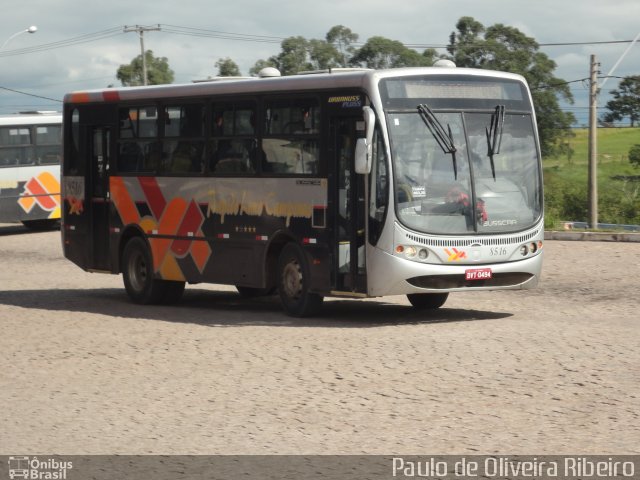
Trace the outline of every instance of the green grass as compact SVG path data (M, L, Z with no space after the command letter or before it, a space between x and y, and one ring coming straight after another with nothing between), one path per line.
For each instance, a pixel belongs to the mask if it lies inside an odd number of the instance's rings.
M632 146L640 143L640 128L599 128L597 132L597 158L598 172L599 222L604 223L631 224L640 224L640 168L633 167L628 159L628 153ZM588 216L587 195L588 169L588 129L575 129L575 136L569 143L574 152L571 156L559 156L542 159L545 178L545 198L547 214L546 223L548 228L554 228L558 221L571 220L586 221Z

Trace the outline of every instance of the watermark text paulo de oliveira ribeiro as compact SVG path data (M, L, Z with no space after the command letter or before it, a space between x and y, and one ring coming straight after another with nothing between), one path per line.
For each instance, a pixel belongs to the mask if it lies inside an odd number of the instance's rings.
M11 480L16 479L41 480L64 480L68 478L66 473L73 468L73 462L69 461L63 461L58 459L52 458L21 456L10 456L8 459L9 477Z
M392 457L392 476L403 478L434 478L450 480L474 478L472 477L501 479L508 478L531 478L536 480L563 479L561 480L608 479L635 478L635 462L627 459L614 457L594 458L587 456L535 457L525 459L487 456L481 459L460 457L447 461L430 457L418 460L409 460L402 457Z

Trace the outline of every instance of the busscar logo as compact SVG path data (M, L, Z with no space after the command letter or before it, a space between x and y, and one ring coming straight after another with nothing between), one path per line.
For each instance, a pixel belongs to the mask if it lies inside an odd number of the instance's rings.
M340 104L342 108L356 108L362 106L362 98L358 95L345 95L343 96L333 96L328 98L328 103L333 104Z
M24 479L41 480L63 480L67 479L67 471L73 468L72 461L62 461L54 458L40 459L36 457L31 458L27 456L10 456L8 460L9 472L9 477L11 480L20 478Z

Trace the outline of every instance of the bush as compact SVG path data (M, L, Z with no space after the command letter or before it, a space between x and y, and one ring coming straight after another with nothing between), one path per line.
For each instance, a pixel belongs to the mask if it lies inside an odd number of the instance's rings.
M629 160L631 164L635 167L640 168L640 144L636 144L630 149L629 154Z

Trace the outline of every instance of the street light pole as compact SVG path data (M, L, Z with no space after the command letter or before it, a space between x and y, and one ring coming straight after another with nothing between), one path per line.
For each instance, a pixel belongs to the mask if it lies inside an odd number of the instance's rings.
M28 28L20 31L12 35L0 46L0 50L6 46L12 39L19 35L23 33L29 33L33 34L37 31L37 27L35 26L31 26Z

